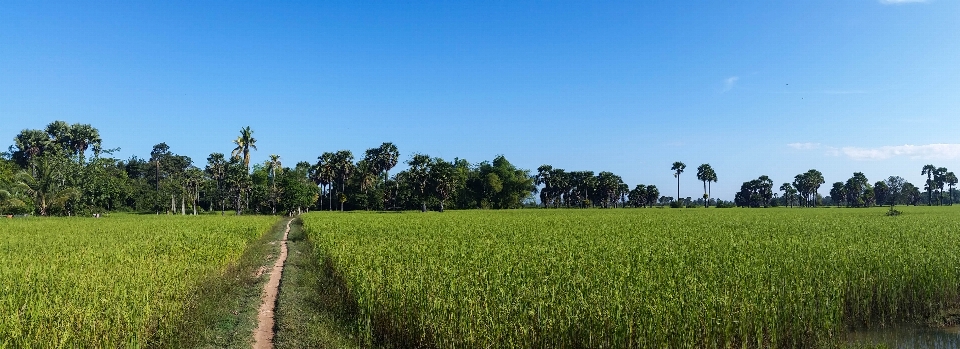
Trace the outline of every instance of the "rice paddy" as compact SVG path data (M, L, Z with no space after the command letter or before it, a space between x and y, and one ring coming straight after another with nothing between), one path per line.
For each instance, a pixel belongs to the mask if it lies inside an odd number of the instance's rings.
M215 277L240 256L249 243L264 234L275 221L275 217L151 216L116 215L108 218L42 218L0 219L0 348L63 347L147 347L157 338L169 335L183 319L184 306L191 298L200 296L192 292L207 278Z
M907 323L926 323L956 306L960 287L960 216L953 207L906 207L902 216L886 217L883 209L680 209L460 211L437 214L313 213L303 216L305 228L315 243L317 255L343 283L356 314L355 331L362 344L391 343L400 347L438 347L629 348L830 347L844 345L848 331Z

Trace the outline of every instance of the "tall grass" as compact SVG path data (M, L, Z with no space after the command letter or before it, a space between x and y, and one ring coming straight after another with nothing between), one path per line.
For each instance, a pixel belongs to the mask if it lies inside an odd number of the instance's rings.
M237 259L249 243L266 232L275 219L270 217L226 217L115 216L107 218L56 218L0 219L0 347L22 348L39 347L147 347L153 338L169 337L183 315L184 306L190 298L201 296L191 293L204 278L222 272L225 266Z
M906 208L902 216L886 217L881 209L657 210L557 210L481 211L393 215L312 213L303 217L306 229L317 245L317 256L333 267L346 285L357 314L356 331L366 343L391 342L399 346L443 347L628 348L683 347L821 347L841 344L847 329L924 320L955 302L960 279L960 216L951 208Z

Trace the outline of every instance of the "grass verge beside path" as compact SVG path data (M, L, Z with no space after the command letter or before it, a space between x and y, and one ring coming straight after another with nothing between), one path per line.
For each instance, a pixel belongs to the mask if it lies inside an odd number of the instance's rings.
M184 320L176 330L176 337L162 339L152 347L187 348L250 348L253 338L252 334L257 325L257 317L264 283L269 279L269 272L279 252L279 242L283 236L287 219L280 219L273 226L270 231L251 244L236 263L229 266L223 274L211 277L200 285L193 293L194 297L185 306Z
M277 308L275 312L275 329L274 344L276 348L359 348L356 337L350 334L350 327L355 316L343 308L343 303L345 288L332 276L332 270L323 267L315 256L312 241L308 239L302 228L302 222L298 217L290 226L288 237L288 254L281 282Z

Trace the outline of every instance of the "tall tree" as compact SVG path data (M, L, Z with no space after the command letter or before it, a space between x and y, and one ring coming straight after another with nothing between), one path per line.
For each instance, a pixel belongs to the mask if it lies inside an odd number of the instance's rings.
M212 153L207 159L207 164L205 171L210 178L216 182L217 187L216 200L220 202L221 215L224 215L225 207L224 209L226 196L223 190L223 182L226 178L227 164L224 154L220 153Z
M77 162L81 164L85 162L85 153L88 148L92 147L93 152L95 157L99 155L102 149L102 140L97 129L88 124L78 124L71 125L69 129L70 149L77 158Z
M785 204L792 207L798 193L798 191L789 183L783 183L778 190L784 191L783 197L786 202Z
M887 204L890 196L890 189L886 182L886 181L876 181L873 187L874 191L875 201L876 204L882 206Z
M156 204L156 210L158 215L162 206L159 202L161 197L160 193L161 171L162 162L171 155L168 145L164 142L162 142L153 146L151 153L150 163L153 165L155 172L154 180L156 199L158 201Z
M936 186L938 190L938 205L942 206L943 202L943 190L946 183L946 179L945 177L948 170L944 167L938 167L934 172L934 181Z
M426 203L430 178L429 168L430 164L430 158L428 155L420 154L415 154L407 161L407 165L409 166L407 178L415 189L417 196L421 204L421 212L427 212Z
M898 176L891 176L886 180L887 194L887 201L892 209L897 203L904 199L904 192L911 190L906 186L908 185L914 189L917 189L910 184L903 178Z
M439 212L444 212L444 204L459 187L462 186L465 180L457 169L454 164L446 161L440 158L432 158L429 164L429 181L433 191L436 193L439 204Z
M336 179L340 186L340 190L338 194L338 200L340 203L340 210L344 211L344 204L347 199L345 192L346 184L347 181L356 168L353 162L354 158L352 152L348 150L340 150L333 154L332 164L336 175Z
M923 166L922 170L921 175L926 175L927 177L925 188L928 193L928 205L932 205L932 191L935 186L935 182L933 180L933 176L936 172L936 168L933 164L928 164Z
M231 153L233 158L242 158L242 162L249 173L250 167L249 163L250 159L250 149L257 150L256 142L257 140L252 136L253 132L249 125L240 131L240 134L236 140L233 141L236 147Z
M671 168L672 171L674 171L674 175L677 179L678 182L677 187L677 191L678 193L677 198L679 201L680 195L680 174L685 171L684 170L686 166L683 162L674 162Z
M954 187L958 182L958 177L952 172L946 172L944 176L944 180L949 187L950 198L950 202L951 206L955 201L954 194Z
M651 208L655 204L657 200L660 195L660 193L658 189L655 185L648 185L645 190L646 194L646 202Z
M832 186L830 194L835 204L839 207L846 199L846 190L843 182L835 182Z
M269 159L266 163L269 173L271 181L271 189L270 198L271 204L272 214L276 214L277 201L279 197L279 194L277 190L276 180L277 174L283 171L281 160L279 155L275 154L271 154Z
M713 169L709 164L703 164L697 167L697 179L703 182L704 186L704 207L708 207L708 203L710 196L707 186L708 186L708 182L712 182L716 181L716 174Z

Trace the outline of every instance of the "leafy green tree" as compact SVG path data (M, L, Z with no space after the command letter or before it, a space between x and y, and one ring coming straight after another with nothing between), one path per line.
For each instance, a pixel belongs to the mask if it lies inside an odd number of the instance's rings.
M891 176L885 181L886 191L886 203L890 205L891 211L898 202L902 202L909 203L908 199L905 197L913 190L918 189L901 177L897 176ZM919 195L918 190L917 193Z
M309 163L301 162L293 169L287 169L281 172L278 179L281 194L280 206L283 210L289 213L295 212L298 214L315 202L319 196L318 187L309 177L311 167Z
M256 144L257 140L252 136L253 132L249 125L246 127L241 129L240 134L236 140L234 140L235 148L231 153L232 157L238 159L242 158L242 162L248 173L250 169L250 149L257 150Z
M242 215L244 198L247 197L252 188L252 182L246 166L240 158L232 157L226 165L225 178L226 189L233 205L236 215Z
M905 182L903 186L903 193L905 204L917 206L921 200L921 196L920 189L911 183Z
M887 181L877 181L873 186L875 197L875 203L878 205L886 205L888 202L890 194L890 189L886 182Z
M646 202L651 208L656 203L657 199L660 195L660 193L658 189L655 185L648 185L645 190L646 194Z
M408 168L405 178L415 190L418 201L421 203L421 212L427 212L427 200L429 192L428 191L430 179L430 158L428 155L420 154L415 154L407 162Z
M845 189L848 206L859 207L869 206L869 202L873 192L868 180L862 172L855 172L851 178L847 180L843 187Z
M539 167L534 183L539 186L541 185L545 186L540 191L540 198L541 204L545 207L550 206L556 191L552 179L553 166L544 164Z
M839 207L846 199L846 189L843 182L834 182L830 191L830 195L833 199L834 203Z
M460 171L458 171L454 163L448 162L440 158L432 158L429 163L429 183L439 202L439 212L444 212L444 204L464 183L466 179Z
M224 215L225 207L225 201L227 196L224 191L224 181L226 178L228 164L223 153L211 153L207 160L207 166L204 168L206 173L216 184L215 200L220 203L221 215Z
M679 200L680 196L680 177L681 173L683 173L686 166L683 162L674 162L671 168L672 171L674 171L674 177L676 177L678 182L677 187L677 193L678 193L677 197Z

